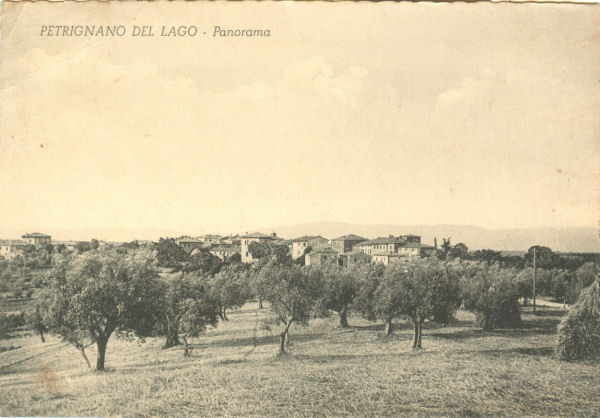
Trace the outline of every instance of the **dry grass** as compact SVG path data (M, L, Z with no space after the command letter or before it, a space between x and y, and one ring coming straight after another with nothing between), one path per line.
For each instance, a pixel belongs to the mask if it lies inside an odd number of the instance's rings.
M308 328L292 327L290 355L277 357L277 336L257 328L256 305L249 305L230 315L230 320L192 342L198 346L189 358L184 358L180 348L161 350L161 340L132 343L111 338L107 354L107 373L97 373L88 369L76 350L71 347L52 349L61 345L53 338L44 345L32 336L0 341L0 345L19 345L20 349L0 353L0 367L39 352L49 352L0 371L0 415L103 416L107 415L198 416L230 415L253 416L320 415L395 415L418 414L441 415L600 415L600 365L592 363L564 363L552 357L560 311L546 309L534 318L528 310L523 313L524 328L485 333L474 327L473 315L459 312L459 323L448 327L426 324L422 351L414 352L410 349L411 327L400 322L393 337L382 336L383 324L370 324L358 318L349 318L353 328L346 330L336 328L337 320L314 320ZM259 317L269 314L263 309ZM90 359L96 355L90 348Z

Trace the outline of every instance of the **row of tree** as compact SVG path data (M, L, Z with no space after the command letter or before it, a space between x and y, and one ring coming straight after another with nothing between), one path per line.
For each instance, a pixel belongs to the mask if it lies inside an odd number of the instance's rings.
M476 314L477 324L485 330L520 326L519 298L522 294L523 271L493 263L457 259L441 260L434 257L394 266L368 265L346 268L334 265L301 267L288 255L278 251L269 251L253 266L229 260L226 264L206 251L199 251L172 265L170 273L160 273L157 267L160 251L133 247L128 249L102 247L79 254L67 254L54 257L54 266L45 277L40 295L27 317L29 324L42 336L49 331L77 348L88 363L85 348L93 343L97 348L96 370L104 370L106 347L111 336L133 337L164 336L166 348L183 344L185 356L190 354L188 338L200 334L208 325L216 326L219 320L227 321L227 311L244 304L252 298L267 302L281 328L279 348L280 354L286 351L292 324L306 324L311 318L337 313L340 327L349 327L348 316L352 312L370 320L384 320L386 334L392 334L394 319L408 318L414 326L413 348L421 348L424 323L430 320L448 324L460 306Z
M339 327L348 327L348 312L354 312L370 320L383 320L385 324L385 334L393 333L393 319L408 318L414 326L413 348L421 348L423 325L429 319L442 323L449 323L460 306L477 314L477 323L487 331L497 327L520 325L519 296L515 280L515 271L503 269L496 265L468 262L445 262L435 259L417 260L405 265L395 265L386 268L380 265L366 265L351 269L334 266L316 267L301 267L272 260L261 267L256 273L257 293L269 303L284 327L280 335L280 352L284 351L286 343L289 339L289 328L293 322L305 323L316 314L327 315L330 311L339 314Z
M149 250L135 250L125 254L109 249L100 249L82 254L57 258L51 273L47 275L43 293L28 316L30 324L43 337L44 332L52 332L79 349L86 359L85 346L96 343L98 353L96 369L103 370L107 343L113 334L125 336L165 335L165 348L180 344L182 339L188 354L187 337L197 335L209 325L216 325L218 319L227 320L227 310L239 306L254 297L267 302L282 325L280 351L284 352L289 339L289 331L293 323L305 323L314 316L336 312L340 317L340 326L348 326L348 313L353 310L369 319L383 319L386 323L386 332L391 334L393 318L410 317L415 327L414 348L420 347L423 323L431 318L447 323L462 302L482 318L480 322L486 330L502 324L506 308L518 318L518 293L510 275L497 267L474 263L444 263L435 259L418 261L405 266L385 268L371 265L349 270L337 266L315 267L299 267L288 258L266 257L253 267L237 263L224 264L216 271L192 270L189 264L178 267L176 272L162 276L157 272L155 256Z

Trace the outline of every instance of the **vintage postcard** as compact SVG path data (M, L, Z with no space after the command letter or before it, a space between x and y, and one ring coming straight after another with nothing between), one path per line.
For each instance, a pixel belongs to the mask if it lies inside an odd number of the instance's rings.
M295 2L3 2L1 6L0 75L0 415L5 416L496 416L600 416L600 5L579 3Z

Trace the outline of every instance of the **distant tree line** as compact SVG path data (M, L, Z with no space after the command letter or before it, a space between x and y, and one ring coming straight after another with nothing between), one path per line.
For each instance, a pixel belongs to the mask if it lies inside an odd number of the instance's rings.
M524 298L525 305L532 294L534 250L536 261L536 294L550 297L567 304L575 303L582 290L592 284L600 262L600 253L557 253L544 246L531 246L523 257L516 255L503 255L502 252L488 249L471 251L462 242L452 246L450 238L444 238L441 246L436 255L437 259L452 260L457 259L479 261L491 264L497 264L501 267L519 269L518 285L520 297Z

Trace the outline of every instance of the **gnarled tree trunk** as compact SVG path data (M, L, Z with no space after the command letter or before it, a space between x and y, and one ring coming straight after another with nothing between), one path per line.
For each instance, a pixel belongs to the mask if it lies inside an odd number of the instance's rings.
M391 335L393 332L393 327L392 318L387 318L389 319L386 319L385 331L385 335Z
M284 354L285 352L285 348L289 343L289 329L293 321L293 318L288 320L284 329L280 334L280 341L279 354Z
M167 338L164 347L163 346L164 349L173 347L177 345L181 345L179 338L178 326L169 324L167 327Z
M476 320L477 325L483 328L484 331L492 331L494 327L494 324L492 318L492 312L486 311L482 311L477 313Z
M285 347L286 335L285 331L282 331L280 335L280 339L279 354L284 354L285 352Z
M419 336L419 326L417 322L413 320L414 329L413 336L413 343L412 348L415 349L417 348Z
M102 335L98 336L96 340L97 348L97 354L96 371L104 371L105 358L105 354L108 340L109 336Z
M226 308L222 306L220 307L219 308L219 315L222 321L228 321L228 319L226 315Z
M349 325L347 319L347 308L343 308L339 313L339 317L340 319L339 326L342 328L349 328Z

